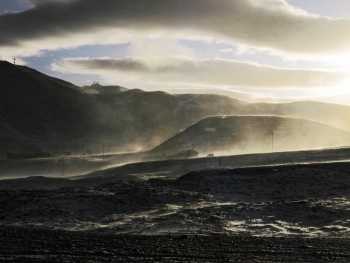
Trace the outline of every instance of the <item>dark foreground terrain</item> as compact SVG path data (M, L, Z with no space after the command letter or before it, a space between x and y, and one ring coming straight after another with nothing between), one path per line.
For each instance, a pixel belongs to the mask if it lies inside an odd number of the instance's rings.
M193 171L188 173L156 171L151 173L136 173L112 169L103 170L89 175L69 178L32 177L16 179L0 180L0 262L226 262L350 262L350 161L328 163L292 164L239 168L216 168Z
M174 175L166 173L136 174L117 174L114 170L103 172L98 176L72 180L64 178L32 177L0 181L0 227L14 227L87 231L108 234L161 235L175 234L180 235L205 235L218 234L285 237L332 238L350 238L350 162L335 163L287 165L230 169L211 169L191 172L183 175Z
M42 230L11 227L1 228L0 229L0 262L136 262L350 262L350 239L322 238L290 238L214 235L207 236L199 235L183 235L179 236L167 235L111 235L95 234L84 232L75 232L52 230Z

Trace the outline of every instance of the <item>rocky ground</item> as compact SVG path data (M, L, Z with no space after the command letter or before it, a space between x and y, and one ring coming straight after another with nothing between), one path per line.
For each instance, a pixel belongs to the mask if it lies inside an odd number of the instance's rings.
M335 237L349 237L350 233L350 162L338 163L313 164L305 165L289 165L232 169L214 169L191 172L181 176L173 176L166 173L142 174L112 174L109 170L108 175L71 180L60 178L30 177L24 179L2 180L0 184L0 225L7 226L33 227L45 229L79 230L100 233L123 234L237 234L263 236Z
M74 179L61 178L33 177L0 181L0 262L151 262L240 262L298 262L350 262L350 162L301 164L229 169L209 169L182 174L165 172L141 174L116 174L112 170Z
M24 263L31 262L154 262L350 262L350 239L318 238L290 238L214 235L207 236L203 235L127 235L107 235L82 232L76 232L48 230L26 229L11 227L0 227L0 262Z

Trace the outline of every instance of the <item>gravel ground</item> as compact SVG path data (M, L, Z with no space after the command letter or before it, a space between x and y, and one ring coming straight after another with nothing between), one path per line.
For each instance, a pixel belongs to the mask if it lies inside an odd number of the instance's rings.
M0 262L93 262L350 262L350 239L322 238L292 238L214 235L207 236L201 235L182 235L178 236L170 235L109 235L81 232L73 232L57 230L45 230L10 227L0 227Z
M96 177L74 180L55 178L33 177L15 180L2 180L0 186L0 262L273 262L350 262L350 162L338 163L276 166L234 169L215 169L192 172L176 178L165 179L163 174L150 176L148 181L141 176L112 174L104 177Z
M287 237L294 236L314 238L320 237L337 238L350 238L350 163L325 163L327 164L294 165L231 169L215 169L191 172L177 178L165 179L163 175L151 175L148 181L145 175L128 175L114 175L74 180L59 178L31 177L23 179L0 181L0 226L13 227L90 231L107 234L162 235L172 234L209 235L214 233L237 235Z

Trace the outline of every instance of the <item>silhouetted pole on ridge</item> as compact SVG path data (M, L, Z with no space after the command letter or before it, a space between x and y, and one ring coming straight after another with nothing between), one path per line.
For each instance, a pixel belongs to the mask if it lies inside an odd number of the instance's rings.
M16 65L16 58L14 58L14 65Z

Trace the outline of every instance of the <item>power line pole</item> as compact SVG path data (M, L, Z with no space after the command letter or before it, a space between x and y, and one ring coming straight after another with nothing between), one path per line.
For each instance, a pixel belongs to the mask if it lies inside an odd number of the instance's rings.
M62 174L64 178L64 157L62 157Z
M16 65L16 58L14 58L14 65Z

